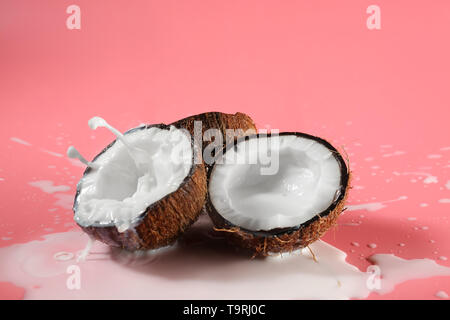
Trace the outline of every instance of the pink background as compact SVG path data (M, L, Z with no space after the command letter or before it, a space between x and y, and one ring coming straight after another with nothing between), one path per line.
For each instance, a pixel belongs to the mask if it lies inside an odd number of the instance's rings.
M55 197L27 184L34 180L52 180L58 185L70 185L73 191L83 169L72 165L67 159L46 153L42 149L62 154L71 143L90 159L113 138L105 131L91 132L86 121L94 115L102 116L123 131L142 123L167 123L188 115L207 111L246 112L254 118L259 128L271 127L286 131L300 131L322 136L337 146L344 146L350 157L354 178L349 204L355 205L396 199L407 195L407 200L392 202L376 212L361 210L350 211L340 218L340 228L325 235L325 240L348 253L348 261L365 270L368 263L364 258L374 253L393 253L404 258L430 258L450 267L450 261L437 260L439 256L450 256L449 225L449 204L438 200L450 198L448 188L450 161L449 121L450 115L450 2L445 0L425 1L262 1L186 1L49 1L2 0L0 4L0 145L3 151L0 155L0 247L37 239L44 234L67 230L73 227L70 209L56 208L63 219L57 225L47 209L55 207ZM450 291L450 278L435 277L427 280L415 280L399 285L394 292L383 296L372 294L370 298L416 298L433 299L438 290ZM82 15L81 30L67 30L65 9L71 4L80 5ZM381 30L368 30L366 8L373 3L381 7ZM20 298L24 291L7 283L0 283L0 298ZM406 174L410 172L426 172L437 178L436 183L424 183L425 176ZM32 144L28 146L12 141L11 137L19 138ZM377 243L377 249L367 248L367 243ZM360 247L351 246L352 241L360 242Z

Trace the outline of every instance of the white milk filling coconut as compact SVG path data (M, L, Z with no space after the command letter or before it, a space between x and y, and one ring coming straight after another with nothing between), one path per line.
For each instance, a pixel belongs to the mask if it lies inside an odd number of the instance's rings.
M235 225L253 231L266 231L278 228L295 227L307 221L328 208L339 194L341 186L341 168L332 151L322 144L314 140L292 135L283 135L276 137L266 137L242 141L238 143L235 149L229 149L222 158L223 164L216 164L211 175L209 187L210 197L213 205L221 216ZM261 168L268 162L261 160L262 154L266 156L272 151L272 162L278 157L279 167L275 174L267 175L262 174ZM257 156L257 161L243 163L242 159L250 159L249 155Z
M193 159L193 151L190 138L184 131L172 127L168 130L155 127L147 129L137 129L125 135L127 147L119 140L96 159L94 168L80 180L79 185L80 192L77 198L75 217L76 222L82 226L116 225L121 232L131 227L145 211L148 206L177 190L180 185L191 170ZM136 163L136 157L131 157L134 151L139 151L139 169Z

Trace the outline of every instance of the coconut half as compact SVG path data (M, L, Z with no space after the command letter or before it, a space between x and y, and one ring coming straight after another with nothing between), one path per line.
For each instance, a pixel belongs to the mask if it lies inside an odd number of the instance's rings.
M171 244L198 218L204 203L207 190L204 164L197 164L194 160L199 151L192 138L185 131L161 124L144 126L130 130L124 134L125 140L116 140L109 145L90 163L78 185L73 209L75 222L91 236L109 245L130 250L153 249Z
M349 171L343 158L333 146L323 139L302 133L287 132L276 135L254 135L241 138L232 146L228 146L209 173L207 210L217 230L225 233L234 243L252 251L256 255L266 255L271 252L282 252L304 247L321 237L336 221L337 217L343 210L349 184Z

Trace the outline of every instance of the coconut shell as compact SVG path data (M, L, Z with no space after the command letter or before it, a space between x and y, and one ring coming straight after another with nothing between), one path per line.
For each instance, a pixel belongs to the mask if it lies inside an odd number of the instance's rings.
M202 145L202 151L205 150L206 146L212 142L208 141L208 137L204 137L206 131L210 129L218 129L222 132L223 145L230 141L234 141L238 138L248 135L257 133L256 127L252 119L247 115L243 113L228 114L219 112L209 112L191 116L177 121L171 124L176 127L185 129L189 131L189 133L197 139L201 139L201 141L197 141L198 145ZM196 137L195 126L195 121L202 121L202 137ZM237 130L235 135L227 134L227 129ZM212 165L212 163L207 163L207 165Z
M154 249L172 244L192 223L196 221L202 211L206 196L207 190L206 172L203 164L196 164L193 160L191 169L177 190L167 195L161 199L151 204L140 216L138 221L129 229L124 232L120 233L115 225L80 227L89 235L93 238L113 247L119 247L130 251ZM125 135L135 130L157 127L161 129L168 129L171 127L161 124L156 125L150 125L143 127L130 130ZM194 158L199 151L195 146L193 138L191 138L191 144L194 151L193 156ZM108 150L117 141L114 141L103 150L94 160L101 154ZM77 192L74 205L74 212L76 211L77 203L77 198L80 191L77 187ZM92 169L88 168L83 175L86 175Z
M208 193L206 204L206 209L215 227L216 231L222 233L232 244L240 247L251 253L253 257L262 256L266 256L272 253L278 253L287 252L306 247L321 237L332 227L336 225L338 217L345 209L345 204L348 194L350 178L350 172L346 163L337 150L327 141L317 137L302 133L294 132L285 132L278 135L294 135L318 141L332 151L340 166L341 170L341 187L339 195L329 207L309 220L297 226L288 228L281 228L265 231L252 231L235 225L221 216L212 203ZM237 142L247 139L259 138L259 134L241 138ZM208 174L208 181L214 172L213 168Z

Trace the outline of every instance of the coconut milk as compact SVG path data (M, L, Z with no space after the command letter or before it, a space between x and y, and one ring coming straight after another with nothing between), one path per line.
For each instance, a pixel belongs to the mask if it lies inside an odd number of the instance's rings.
M24 288L26 299L224 299L336 299L365 298L372 292L387 293L397 284L406 280L442 275L450 275L450 268L443 267L428 259L406 260L387 254L375 254L371 260L376 264L367 272L362 272L345 261L346 253L322 241L316 242L310 246L319 262L314 261L308 249L262 259L252 259L235 251L217 234L211 232L211 225L206 217L202 217L175 246L154 251L131 253L112 249L98 242L93 245L91 252L83 262L76 262L76 254L88 243L88 236L77 230L47 235L43 239L0 249L0 281L7 281ZM79 290L67 285L68 280L79 275Z
M83 176L78 185L79 192L76 203L75 219L78 224L84 226L115 225L121 233L131 228L147 207L177 189L188 174L192 166L193 152L190 139L185 135L184 131L172 127L167 130L156 127L146 128L139 128L125 136L108 124L102 118L94 117L89 122L90 128L106 127L116 135L119 140L96 158L95 164L88 162L73 148L69 148L68 155L79 159L84 163L90 166L95 165L98 169L87 173Z

